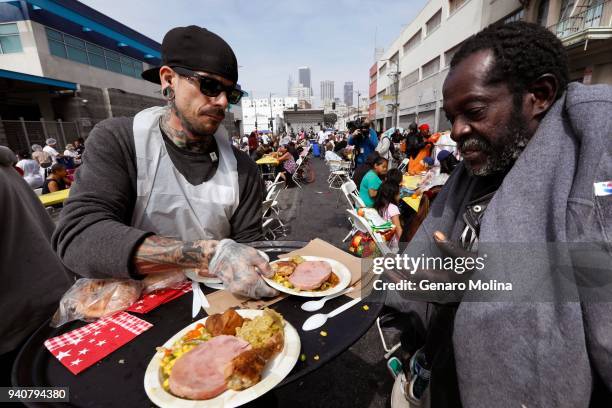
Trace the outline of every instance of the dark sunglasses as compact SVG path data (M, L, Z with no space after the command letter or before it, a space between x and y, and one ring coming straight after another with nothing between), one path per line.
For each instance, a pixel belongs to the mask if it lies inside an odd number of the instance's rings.
M214 78L201 75L191 70L180 67L171 67L175 72L182 76L193 78L196 78L199 82L200 91L205 95L209 97L217 97L221 92L225 92L229 103L232 104L237 104L245 94L245 93L235 86L226 86Z

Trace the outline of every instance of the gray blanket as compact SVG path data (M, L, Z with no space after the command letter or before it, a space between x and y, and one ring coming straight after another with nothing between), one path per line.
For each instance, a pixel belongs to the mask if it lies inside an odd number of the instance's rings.
M606 85L590 86L571 84L563 97L557 101L542 121L536 133L501 185L486 211L481 225L479 253L505 253L487 266L480 276L514 283L514 297L508 301L487 301L466 295L457 312L453 338L460 393L464 407L521 407L588 407L595 374L602 379L608 390L612 390L612 303L593 303L572 283L566 268L581 262L581 257L568 249L566 243L583 243L590 247L589 258L597 258L600 272L612 279L612 196L595 196L592 183L612 180L612 87ZM461 216L474 188L474 180L460 164L433 204L429 215L407 249L407 253L422 252L423 243L431 242L434 231L439 230L456 240L463 226ZM436 249L429 244L429 255L437 255Z

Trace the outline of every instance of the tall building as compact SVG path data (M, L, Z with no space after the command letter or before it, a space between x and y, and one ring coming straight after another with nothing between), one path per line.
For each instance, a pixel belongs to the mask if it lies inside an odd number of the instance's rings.
M334 99L334 81L329 80L325 80L320 82L321 91L320 98L322 103L325 103L325 101L333 101Z
M290 95L292 91L293 85L294 87L293 79L291 75L289 75L287 86L288 86L287 90L287 94Z
M299 83L302 86L310 89L312 94L311 77L311 72L309 67L299 67L298 70L298 79Z
M352 106L353 104L353 82L345 82L344 85L344 103L348 106Z
M370 70L370 116L374 118L377 130L389 129L396 122L401 127L407 127L411 122L428 123L436 132L451 129L442 109L442 86L448 73L451 60L464 40L488 25L517 21L529 21L546 27L561 40L566 49L569 61L570 80L587 84L612 83L612 1L592 0L579 1L569 0L543 0L539 1L497 0L494 5L484 0L429 0L419 13L392 42Z
M289 96L292 97L296 98L300 101L305 101L309 103L313 102L312 101L312 92L311 88L303 86L300 84L292 87L289 93Z

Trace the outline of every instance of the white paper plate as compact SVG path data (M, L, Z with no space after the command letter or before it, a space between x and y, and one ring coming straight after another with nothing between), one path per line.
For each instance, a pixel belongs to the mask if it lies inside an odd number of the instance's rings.
M163 352L157 352L150 362L145 373L144 382L145 391L152 402L162 408L170 407L175 408L204 408L221 407L228 408L242 405L256 399L275 387L290 373L299 357L301 345L299 336L296 329L285 320L284 333L284 349L267 363L260 382L251 387L241 391L227 390L213 399L205 400L191 400L179 398L164 390L160 381L160 363L163 356ZM198 323L204 324L207 317L191 324L180 331L162 345L166 348L170 347L190 330L194 329ZM236 311L243 317L252 319L263 314L263 310L241 309Z
M301 256L307 261L326 261L331 265L332 271L337 275L340 280L340 282L334 287L325 291L311 291L292 289L286 287L268 278L263 278L268 285L282 292L292 295L304 297L322 297L337 293L349 286L352 277L349 269L343 264L333 259L315 256ZM271 263L272 264L279 261L289 261L291 258L283 258Z
M214 277L205 277L198 275L195 271L191 270L187 272L185 272L185 276L189 279L196 282L207 284L213 284L222 283L221 279ZM258 251L262 257L264 257L268 262L269 260L269 256L264 252L260 250L258 250Z

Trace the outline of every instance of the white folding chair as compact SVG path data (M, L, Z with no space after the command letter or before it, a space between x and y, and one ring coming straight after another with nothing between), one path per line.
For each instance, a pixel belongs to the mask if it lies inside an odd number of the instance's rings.
M271 240L276 240L276 235L274 229L272 225L276 219L274 217L270 216L273 200L265 200L262 204L262 225L265 238L271 237Z
M356 229L364 233L367 233L373 239L377 246L383 256L393 253L384 240L381 235L374 232L365 218L361 217L357 214L355 210L347 210L350 218L351 218Z
M292 179L300 189L303 186L299 183L298 179L298 172L301 168L304 161L304 157L299 157L297 161L296 162L297 167L292 176Z
M354 181L349 179L349 180L342 184L340 188L348 203L350 209L360 208L366 206L362 199L360 198L358 189Z
M276 181L269 185L266 195L265 200L271 200L269 199L275 200L280 192L284 187L285 186L285 182L281 180L282 181Z
M407 167L409 162L409 158L404 158L398 167L398 171L399 170L403 173L404 173Z
M351 163L343 161L333 161L329 160L328 164L330 168L330 174L327 181L330 189L341 189L342 184L348 180L351 167Z
M360 197L356 186L354 181L350 179L341 186L341 190L345 198L348 205L347 209L352 210L359 208L365 207L365 203L363 201ZM348 219L352 227L348 234L345 237L342 242L346 242L357 230L354 225L352 219L349 217Z

